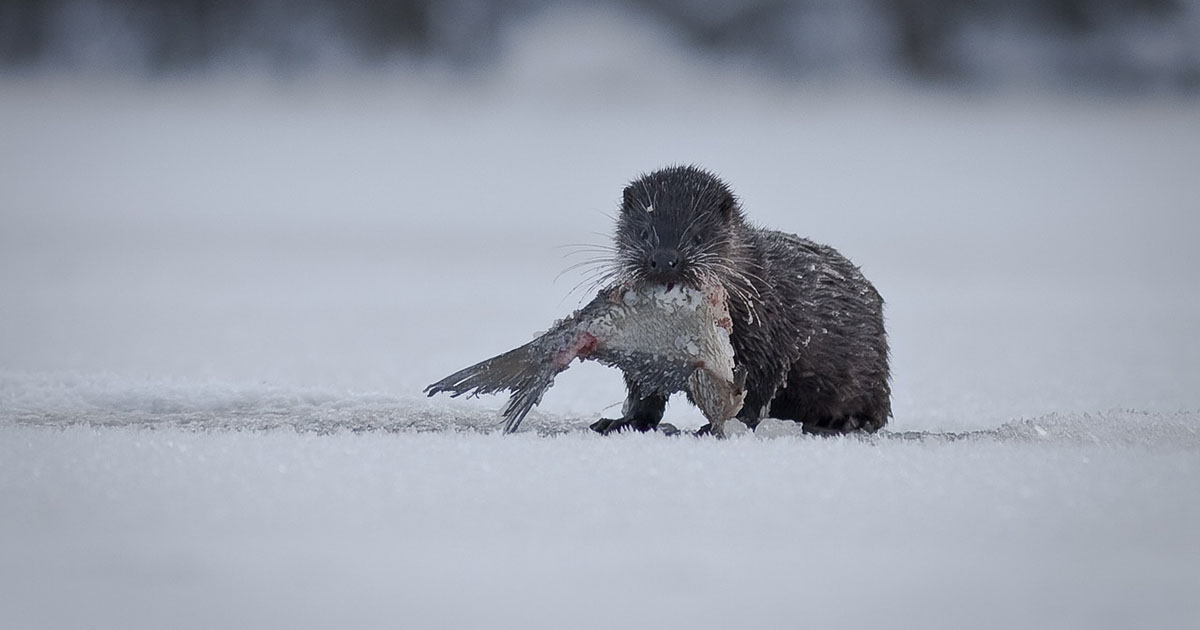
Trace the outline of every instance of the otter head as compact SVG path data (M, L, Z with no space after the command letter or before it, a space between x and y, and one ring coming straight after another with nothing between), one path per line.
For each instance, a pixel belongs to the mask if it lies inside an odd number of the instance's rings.
M665 284L684 283L698 287L702 274L720 275L738 246L736 237L742 222L741 213L736 199L725 183L715 176L696 167L687 166L662 169L641 177L625 188L615 236L616 259L624 275L634 280Z

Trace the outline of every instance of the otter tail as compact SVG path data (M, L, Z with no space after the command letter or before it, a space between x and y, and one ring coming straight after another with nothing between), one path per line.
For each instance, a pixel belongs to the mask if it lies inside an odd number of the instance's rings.
M535 341L461 370L425 388L425 393L429 396L444 392L456 397L466 394L472 396L495 393L506 390L513 393L502 413L506 421L504 433L515 432L532 407L539 403L545 391L550 387L557 372L552 363L539 349Z

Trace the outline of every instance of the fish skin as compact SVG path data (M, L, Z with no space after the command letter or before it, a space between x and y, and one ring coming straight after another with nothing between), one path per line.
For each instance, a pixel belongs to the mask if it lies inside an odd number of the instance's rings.
M424 390L429 396L444 392L452 396L489 394L507 390L513 394L501 413L506 420L504 433L515 432L528 412L540 402L558 374L568 368L575 359L593 360L622 370L655 393L669 394L683 391L707 418L715 435L721 435L725 421L735 416L743 405L745 372L736 367L729 336L732 329L727 293L717 279L703 279L699 286L648 284L634 286L622 282L601 290L593 300L528 343L466 368L432 384Z

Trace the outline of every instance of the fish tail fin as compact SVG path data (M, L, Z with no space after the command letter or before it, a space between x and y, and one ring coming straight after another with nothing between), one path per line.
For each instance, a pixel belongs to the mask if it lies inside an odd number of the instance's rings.
M550 385L556 372L547 363L533 342L458 371L426 387L424 391L429 397L444 392L456 397L466 394L472 396L495 393L506 390L512 392L512 396L502 413L506 420L505 433L515 432L523 419L540 400L545 391Z

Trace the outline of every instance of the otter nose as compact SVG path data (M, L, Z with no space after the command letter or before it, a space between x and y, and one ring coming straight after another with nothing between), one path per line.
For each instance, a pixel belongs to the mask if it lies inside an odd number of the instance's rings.
M672 249L664 248L654 249L650 256L650 267L656 271L661 272L668 272L675 269L679 264L679 253Z

